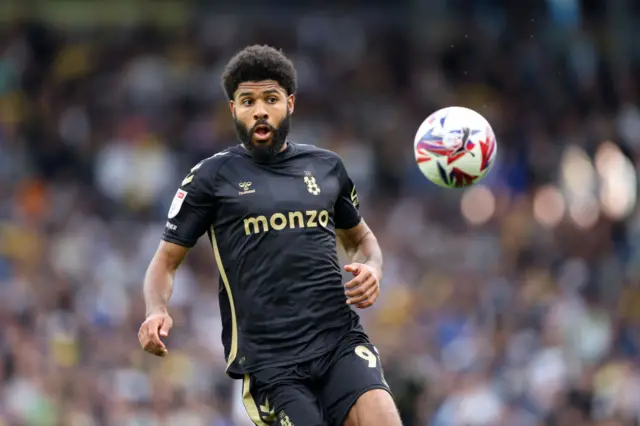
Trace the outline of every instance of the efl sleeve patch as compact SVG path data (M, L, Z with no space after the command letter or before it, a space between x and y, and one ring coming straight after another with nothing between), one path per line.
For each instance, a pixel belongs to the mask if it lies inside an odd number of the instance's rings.
M171 219L177 216L181 209L185 199L188 194L187 192L179 188L174 197L168 212L168 218Z

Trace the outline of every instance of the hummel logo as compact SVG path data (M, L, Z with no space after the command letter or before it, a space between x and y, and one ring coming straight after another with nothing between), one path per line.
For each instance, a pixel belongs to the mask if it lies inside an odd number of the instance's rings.
M244 195L254 193L255 191L254 189L250 189L252 182L240 182L239 185L239 187L243 190L239 192L239 195Z

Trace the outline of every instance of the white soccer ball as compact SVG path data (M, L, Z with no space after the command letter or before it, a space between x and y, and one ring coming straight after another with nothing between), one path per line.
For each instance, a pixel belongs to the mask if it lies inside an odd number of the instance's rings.
M495 161L497 148L494 132L486 119L476 111L462 107L449 107L438 110L428 117L420 126L415 136L414 143L414 153L417 164L423 174L432 182L439 186L447 188L458 188L471 186L486 176Z

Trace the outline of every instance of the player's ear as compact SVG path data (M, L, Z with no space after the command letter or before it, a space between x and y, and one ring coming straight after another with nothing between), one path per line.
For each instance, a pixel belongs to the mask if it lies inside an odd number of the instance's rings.
M231 113L234 117L236 116L235 109L235 103L232 99L230 102L229 100L229 106Z
M295 105L295 96L292 94L287 97L287 102L288 110L290 114L293 113Z

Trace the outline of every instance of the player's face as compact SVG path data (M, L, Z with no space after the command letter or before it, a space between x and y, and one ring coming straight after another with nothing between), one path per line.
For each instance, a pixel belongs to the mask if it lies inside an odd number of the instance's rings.
M257 160L268 160L276 155L284 148L290 125L290 116L293 111L295 99L293 95L288 96L286 92L276 81L266 80L267 81L249 82L241 83L235 93L234 100L229 103L233 114L237 133L241 141L247 149Z

